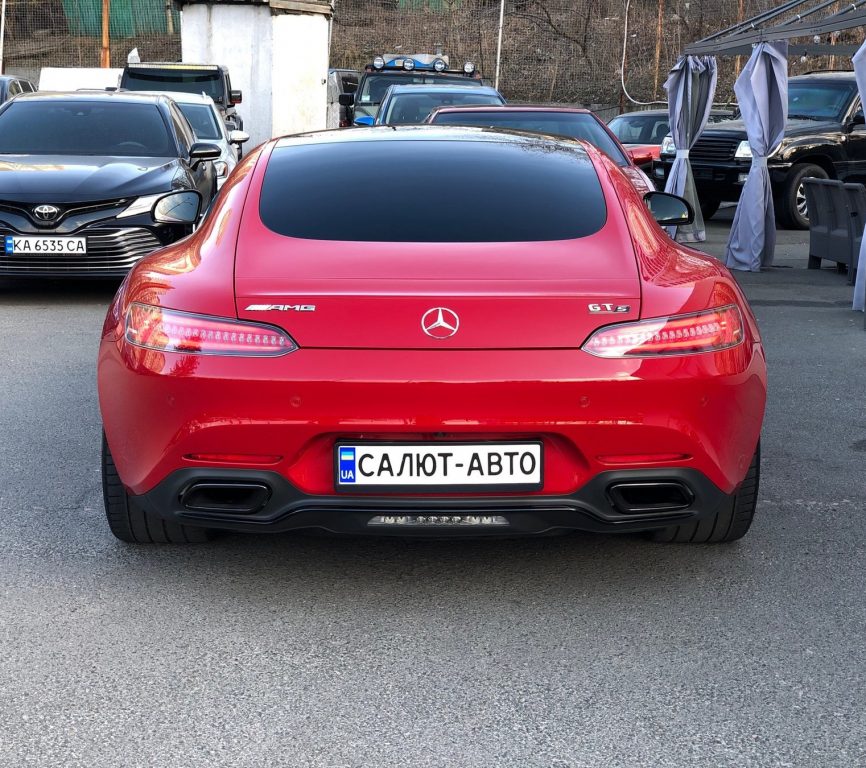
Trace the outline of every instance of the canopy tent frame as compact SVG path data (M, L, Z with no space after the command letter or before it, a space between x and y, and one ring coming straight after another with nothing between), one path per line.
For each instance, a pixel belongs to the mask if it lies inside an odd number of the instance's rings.
M683 55L702 55L733 56L750 54L754 45L761 42L775 42L795 40L799 38L820 36L855 28L866 25L866 0L848 0L845 7L838 11L820 15L837 5L838 0L788 0L788 1L685 47ZM789 44L788 55L827 55L852 56L861 46L843 44L837 45L812 41L808 43ZM785 21L773 24L776 19L789 13L794 15Z

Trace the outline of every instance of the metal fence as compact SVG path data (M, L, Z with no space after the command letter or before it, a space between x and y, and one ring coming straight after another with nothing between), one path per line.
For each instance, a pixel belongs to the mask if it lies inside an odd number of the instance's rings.
M685 45L775 5L775 0L505 0L504 9L501 0L336 0L331 36L331 66L360 68L381 52L434 52L439 45L456 62L473 59L486 79L494 79L502 10L502 39L499 86L511 101L572 103L592 106L606 114L664 98L663 85L667 72ZM102 0L6 0L4 70L36 79L42 66L100 66ZM142 60L179 60L181 16L171 0L110 0L110 64L121 66L132 48L138 48ZM733 58L719 60L720 78L717 101L730 99L738 62ZM848 60L814 59L791 61L791 72L850 65Z

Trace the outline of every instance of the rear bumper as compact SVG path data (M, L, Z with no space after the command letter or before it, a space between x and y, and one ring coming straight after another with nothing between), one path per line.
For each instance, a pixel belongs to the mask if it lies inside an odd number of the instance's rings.
M731 503L731 498L695 469L672 468L603 472L573 494L558 496L427 498L387 497L317 497L302 493L276 472L198 468L175 471L153 490L137 497L135 502L168 520L195 526L247 532L278 532L294 530L316 529L338 534L369 535L432 536L537 535L574 530L597 532L630 532L650 530L713 515L722 505ZM635 505L625 505L618 490L624 487L641 488L645 484L656 486L667 484L684 489L683 501L679 504L655 504L635 512ZM216 509L194 490L213 487L267 489L267 493L255 496L254 507L244 512L229 508ZM469 526L450 521L463 516L495 516L504 522L489 526ZM398 523L392 519L412 515L414 521ZM371 523L372 519L385 516L385 523Z

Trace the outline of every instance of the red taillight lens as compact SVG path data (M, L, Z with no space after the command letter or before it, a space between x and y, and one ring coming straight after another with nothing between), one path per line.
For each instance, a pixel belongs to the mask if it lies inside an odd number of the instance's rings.
M191 354L238 356L279 356L294 351L297 347L293 340L281 330L269 326L160 308L155 306L133 303L127 313L125 327L125 338L131 344L153 350Z
M731 305L699 313L659 318L633 323L609 326L594 333L584 344L582 349L596 356L612 358L693 354L723 350L737 345L744 339L744 332L741 314L737 306Z

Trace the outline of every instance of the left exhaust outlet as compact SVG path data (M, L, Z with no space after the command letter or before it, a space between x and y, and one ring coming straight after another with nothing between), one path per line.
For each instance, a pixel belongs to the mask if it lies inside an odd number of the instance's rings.
M180 493L180 503L186 510L197 512L232 514L252 514L262 509L271 497L271 490L266 484L257 482L211 481L197 481L188 486Z

